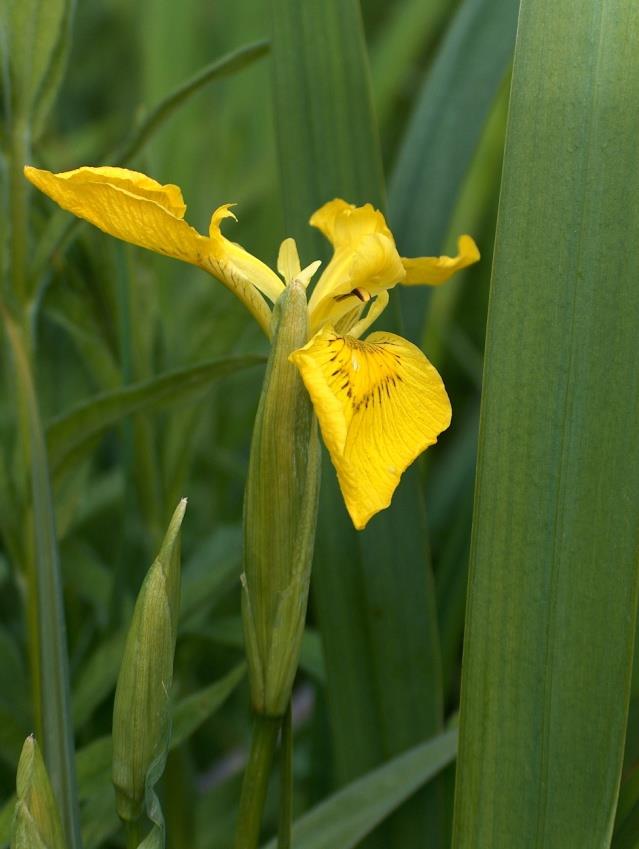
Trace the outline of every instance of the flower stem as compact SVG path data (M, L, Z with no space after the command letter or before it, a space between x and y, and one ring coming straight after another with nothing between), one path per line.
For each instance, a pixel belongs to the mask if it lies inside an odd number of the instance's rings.
M261 823L271 767L279 730L282 722L281 718L256 715L254 723L250 754L243 779L234 849L257 849Z
M136 820L134 821L127 821L126 826L126 845L127 849L137 849L142 839L142 832L140 820Z
M277 849L290 849L291 843L292 808L293 804L293 773L292 766L293 744L292 715L290 700L282 725L280 764L280 799Z

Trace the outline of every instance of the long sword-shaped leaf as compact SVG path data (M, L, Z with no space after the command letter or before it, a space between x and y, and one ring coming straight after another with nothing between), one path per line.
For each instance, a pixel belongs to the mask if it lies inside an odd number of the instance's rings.
M32 536L28 544L30 564L27 569L30 598L29 624L32 647L31 663L35 666L34 684L38 722L48 771L61 814L67 844L72 849L80 849L79 818L75 776L73 731L71 719L69 677L65 619L59 558L46 448L31 368L23 335L17 324L3 309L2 316L13 355L23 434L31 475L31 510L27 533Z
M518 0L465 0L460 7L443 41L433 66L425 79L391 179L389 197L390 217L398 243L405 256L441 251L458 197L489 112L513 55L518 5ZM412 341L419 342L429 293L428 287L411 287L399 291L407 335Z
M364 533L357 534L348 521L332 467L327 466L323 479L314 586L315 600L324 647L337 777L339 782L349 781L442 729L441 669L434 594L421 496L416 473L407 473L391 509L375 519ZM354 203L370 202L383 207L384 186L359 9L356 0L327 0L321 3L300 3L296 0L271 0L275 109L287 233L294 235L305 250L305 262L320 254L307 223L310 214L325 201L338 195ZM378 835L365 845L393 849L422 845L425 833L431 836L430 849L437 849L443 839L434 787L429 787L393 816ZM389 310L384 316L386 329L397 329L397 314Z
M457 730L452 730L417 746L350 784L306 814L294 825L292 837L295 849L352 849L386 817L421 786L454 760L457 740ZM275 849L276 842L272 841L263 849Z
M602 849L610 844L622 762L634 638L639 540L639 455L635 430L639 405L639 289L637 285L639 164L636 149L639 127L636 94L639 89L639 18L634 0L524 0L520 19L498 227L487 342L463 677L454 845L458 849Z
M47 443L51 465L54 471L58 471L68 459L127 415L143 411L157 405L185 399L189 396L203 390L213 381L238 371L264 362L264 357L248 355L239 357L227 357L169 372L142 383L124 386L120 389L104 393L80 404L69 412L51 422L47 429Z

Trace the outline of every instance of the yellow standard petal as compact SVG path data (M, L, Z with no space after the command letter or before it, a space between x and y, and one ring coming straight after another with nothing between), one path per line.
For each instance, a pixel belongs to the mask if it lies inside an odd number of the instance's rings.
M313 337L307 345L291 354L290 360L297 365L312 400L324 440L336 470L346 506L356 528L362 529L374 514L388 506L403 472L449 426L451 415L450 403L439 374L418 348L397 335L379 332L373 333L364 341L337 334L331 327L325 327Z
M446 281L458 271L480 260L480 253L474 240L468 235L461 235L458 240L458 254L454 257L443 256L437 257L401 258L406 274L405 278L401 281L403 285L416 285L421 284L438 285Z
M333 244L334 254L317 282L309 303L312 330L318 329L327 323L335 324L361 302L366 302L374 295L393 286L404 278L405 272L392 235L381 212L369 204L357 207L337 198L324 205L310 218L310 223L319 229Z

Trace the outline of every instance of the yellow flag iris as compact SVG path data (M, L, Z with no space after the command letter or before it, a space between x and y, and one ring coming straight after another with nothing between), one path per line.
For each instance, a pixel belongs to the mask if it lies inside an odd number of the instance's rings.
M395 334L375 332L362 341L361 336L381 314L389 301L388 291L399 283L437 285L480 258L471 236L460 236L457 257L401 258L382 213L368 204L358 207L336 198L315 212L310 221L333 245L333 256L315 284L309 300L311 339L291 356L311 397L325 443L335 466L347 509L356 528L363 529L373 515L388 506L404 470L450 425L451 405L439 374L417 347ZM26 166L26 178L61 206L115 237L198 266L212 274L237 295L268 335L270 327L271 306L293 278L307 287L320 262L302 268L293 239L283 241L276 266L281 278L265 264L222 234L220 224L226 217L235 218L229 203L219 207L212 215L208 236L201 235L183 219L186 208L178 186L163 185L138 172L112 167L84 168L57 174Z

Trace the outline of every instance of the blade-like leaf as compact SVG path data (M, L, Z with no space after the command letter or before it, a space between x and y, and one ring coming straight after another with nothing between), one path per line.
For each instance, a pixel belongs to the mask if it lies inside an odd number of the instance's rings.
M102 394L80 404L69 412L52 421L47 428L47 444L52 469L57 472L76 452L80 451L106 430L131 413L143 411L157 405L185 399L192 394L205 389L212 381L241 370L265 362L260 356L223 357L213 361L166 373L146 382L124 386L120 389Z
M636 95L639 85L639 20L633 0L523 0L515 61L488 327L463 674L454 847L471 849L602 849L610 844L623 755L635 627L639 533L639 457L636 444L639 374L634 366L639 355L638 209L639 175L636 148L639 126Z
M183 742L222 705L243 679L246 672L246 665L242 663L234 668L222 678L205 688L181 700L174 709L173 714L170 747L172 749L178 746Z
M451 730L408 751L350 784L303 816L293 827L292 844L297 849L352 849L396 808L421 786L454 760L457 740L457 730ZM272 840L263 849L275 849L277 841Z
M77 849L80 845L77 794L75 778L73 731L71 719L69 677L64 606L55 521L44 436L31 368L22 331L4 309L2 317L12 351L20 406L24 417L23 446L30 464L32 519L32 561L27 568L32 608L30 614L31 663L34 667L34 676L37 725L41 734L47 768L61 814L66 840L71 849Z
M518 0L465 0L460 7L442 43L432 68L426 76L391 179L389 197L390 218L402 255L413 256L441 252L460 190L489 112L512 57L517 19ZM408 339L419 342L429 292L428 287L407 287L399 292Z
M375 519L364 533L356 534L348 520L332 467L327 464L323 478L314 580L315 603L324 647L337 781L349 781L442 729L441 673L433 585L428 554L423 506L415 469L405 475L392 508ZM304 263L321 255L323 248L312 236L307 223L310 214L324 202L338 195L353 203L371 202L383 207L385 191L359 9L356 0L327 0L321 3L300 3L295 0L271 0L275 111L287 233L294 235L304 249ZM429 832L433 849L441 845L440 807L430 787L399 811L367 848L400 849L419 844ZM384 316L386 329L399 329L392 306Z

